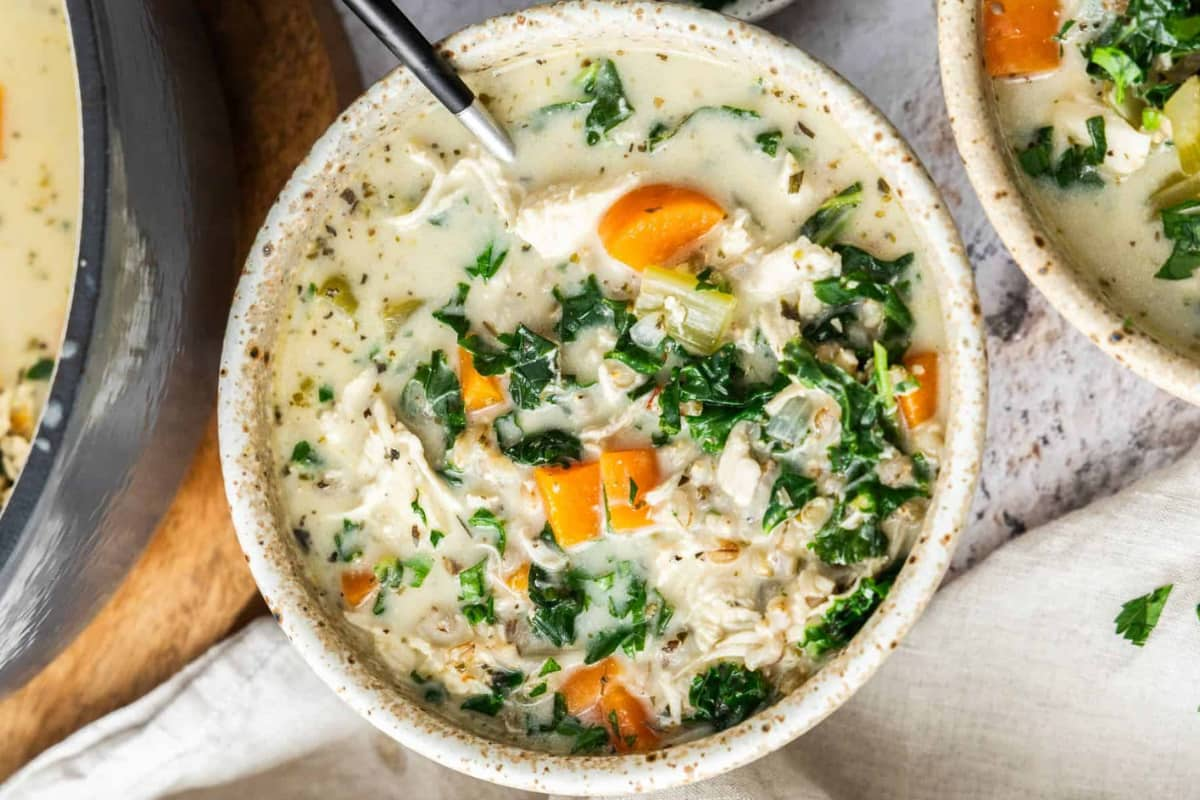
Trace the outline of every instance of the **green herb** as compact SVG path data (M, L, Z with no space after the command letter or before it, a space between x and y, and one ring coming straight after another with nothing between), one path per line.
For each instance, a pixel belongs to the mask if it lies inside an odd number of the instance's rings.
M772 158L776 157L783 135L781 130L771 130L758 135L755 140L760 150L768 156Z
M432 568L433 561L431 556L424 554L418 554L402 562L403 567L411 572L412 574L409 580L409 586L416 588L421 587Z
M418 489L411 504L411 509L415 515L419 518L422 523L428 524L427 515L420 502L420 492Z
M444 532L435 529L430 531L430 538L431 544L435 549L438 544L445 536Z
M881 578L877 581L869 576L861 579L852 593L833 602L818 623L806 627L804 638L796 645L812 658L816 659L831 651L840 649L848 644L886 597L892 585L892 577Z
M541 637L560 648L575 641L576 636L575 627L576 618L585 609L586 597L582 583L577 575L569 571L553 573L533 563L530 568L528 594L536 610L530 620L532 630ZM546 674L552 659L543 666L542 675Z
M529 698L535 698L545 694L548 689L548 684L545 682L541 682L530 690L528 694Z
M474 264L465 268L466 273L471 276L481 278L486 282L495 275L504 262L508 254L508 249L499 250L495 242L490 242L487 246L478 256Z
M1059 187L1066 188L1076 184L1094 187L1102 186L1104 182L1096 168L1104 162L1107 148L1104 117L1095 115L1086 121L1087 130L1091 141L1089 145L1074 144L1061 154L1057 166L1053 162L1053 127L1043 127L1036 132L1034 140L1027 148L1018 152L1018 161L1028 175L1035 178L1053 178Z
M828 246L837 238L852 212L861 204L863 197L862 183L855 183L824 202L817 210L802 226L798 234L821 246Z
M585 653L584 664L593 664L611 655L620 647L638 642L640 636L644 642L645 630L645 622L638 625L622 625L597 633L589 639Z
M560 671L562 669L558 662L553 657L548 657L538 673L538 677L542 677Z
M563 550L558 543L552 528L549 523L546 523L539 535L538 539L546 544L551 549L562 554Z
M604 297L595 275L589 275L578 293L570 295L564 295L559 287L555 287L554 294L561 307L561 314L558 326L558 335L561 342L565 344L576 340L583 330L596 326L609 326L616 327L620 333L631 324L625 302Z
M417 686L424 688L423 697L428 702L439 704L445 701L446 697L446 692L444 687L440 682L434 681L431 677L423 676L415 671L410 672L410 677Z
M588 109L585 121L585 138L588 146L594 146L607 137L608 132L632 116L635 111L624 93L621 80L615 64L610 59L602 59L591 63L576 79L576 83L581 84L585 99L559 103L544 107L537 112L540 117L561 112Z
M458 283L453 297L442 307L431 314L438 321L454 330L461 344L464 338L468 336L470 323L466 316L465 305L470 288L468 283Z
M1109 26L1085 48L1084 54L1089 60L1088 71L1095 76L1113 81L1117 103L1121 103L1127 92L1134 94L1138 99L1160 108L1179 86L1175 81L1176 71L1161 72L1160 59L1174 64L1187 63L1186 57L1200 49L1200 17L1195 14L1195 4L1190 0L1130 0L1123 13L1112 17Z
M719 106L702 106L689 113L673 125L660 122L655 124L649 134L648 145L651 152L676 135L697 116L717 115L740 120L756 120L760 118L759 114L752 110L726 105Z
M557 362L558 346L553 342L537 334L522 324L512 334L502 334L498 337L506 349L511 371L509 375L509 390L514 402L519 408L532 409L538 406L547 387L558 378Z
M1116 633L1122 636L1136 646L1142 647L1158 623L1163 609L1173 588L1173 584L1167 584L1156 589L1150 593L1133 599L1123 604L1121 612L1115 619Z
M665 634L674 615L674 610L672 606L668 604L664 596L656 589L654 591L656 608L652 627L655 636L661 637Z
M434 351L429 362L419 365L405 390L406 406L417 401L412 399L418 389L423 393L424 405L429 413L443 428L445 444L448 450L466 426L466 418L460 383L456 374L448 365L445 353L439 350Z
M532 434L525 435L515 420L514 415L510 414L497 419L494 424L501 452L514 462L531 466L537 466L555 464L567 466L581 458L583 445L575 435L565 430L551 429Z
M317 466L323 463L319 455L307 440L300 440L293 448L290 460L294 463L302 464L308 466Z
M476 510L468 521L468 526L474 529L492 530L495 535L495 545L499 554L503 557L506 547L506 528L504 522L488 509L481 508Z
M637 499L638 491L638 486L634 479L630 477L629 482L628 504L632 507L638 507Z
M813 342L837 342L855 351L862 362L872 355L874 336L868 333L860 321L865 301L872 301L881 307L883 322L877 338L894 358L900 359L908 348L915 323L913 316L894 285L913 263L913 254L907 254L893 261L881 260L858 248L839 244L834 248L843 258L843 273L839 276L819 280L814 285L814 293L828 308L818 317L804 327L804 337Z
M763 517L763 529L768 532L801 509L816 496L816 485L813 480L783 467L782 471L772 487L769 503Z
M26 370L24 377L28 380L35 381L40 381L49 379L53 372L55 365L55 360L48 358L41 358Z
M1182 280L1191 277L1200 264L1200 200L1189 200L1162 210L1161 217L1165 236L1174 243L1172 253L1156 274L1156 278L1167 280Z
M464 604L461 609L470 624L474 625L483 622L490 624L495 623L494 598L486 589L486 573L487 557L459 574L460 589L459 600Z
M373 614L382 615L386 609L386 602L387 590L394 590L403 587L403 580L404 566L396 557L381 559L374 565L373 570L379 587L373 607Z
M914 498L926 496L929 489L919 486L894 488L884 485L875 480L864 479L842 500L837 503L829 519L815 535L809 546L825 563L833 565L851 565L870 558L878 558L888 554L888 539L882 528L882 523L903 504ZM852 518L859 524L853 528L845 527L845 521Z
M551 722L539 729L543 732L552 732L575 740L570 752L574 754L595 752L603 749L610 743L607 729L601 726L587 726L574 717L567 714L565 696L555 692Z
M452 463L446 462L440 469L436 470L437 474L448 484L456 487L462 485L464 474L462 470Z
M1076 23L1075 19L1067 19L1062 25L1058 33L1052 38L1056 41L1063 43L1067 34Z
M709 668L706 672L694 677L689 692L689 702L694 710L693 719L707 721L718 731L737 725L765 706L772 693L770 683L761 672L732 662L723 662Z
M318 390L318 401L321 403L331 402L334 398L334 391L333 387L327 384L322 384Z
M359 539L359 534L363 528L363 523L355 522L344 518L342 531L334 534L335 553L338 560L347 563L354 561L362 556L363 552Z
M1114 85L1116 104L1124 104L1126 89L1142 82L1144 76L1142 70L1125 51L1115 47L1098 47L1091 50L1090 63L1106 73Z
M462 709L491 716L495 716L501 709L504 703L504 698L498 694L494 693L487 693L468 696L461 705Z
M727 281L725 281L719 272L708 266L697 275L697 280L696 291L709 291L727 293L731 293L731 289Z

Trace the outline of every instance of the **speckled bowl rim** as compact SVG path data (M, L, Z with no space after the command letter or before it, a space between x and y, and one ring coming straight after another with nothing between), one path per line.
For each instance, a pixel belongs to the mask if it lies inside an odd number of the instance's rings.
M621 756L556 756L482 738L401 697L387 677L371 668L372 658L308 587L286 526L276 525L272 457L255 442L270 435L264 398L269 389L274 306L287 285L286 238L290 230L305 230L304 219L337 166L340 145L352 143L376 107L411 85L407 72L397 71L374 86L330 128L286 186L258 236L237 289L227 330L220 383L219 424L222 465L236 529L253 575L283 630L315 672L371 723L403 745L446 766L478 778L527 790L563 794L607 795L658 790L710 778L750 762L787 744L843 704L876 670L919 616L941 581L968 515L981 462L986 409L986 364L983 332L972 274L957 233L935 187L899 134L862 96L837 75L783 40L718 14L668 3L583 1L536 8L488 20L449 38L442 46L465 70L493 64L563 39L591 40L610 32L654 38L663 49L720 55L730 60L752 63L786 87L815 83L811 105L835 116L846 132L876 164L907 210L926 253L925 273L940 291L947 345L942 372L952 388L947 420L943 466L923 529L888 599L846 650L802 687L741 725L697 741L653 753Z
M1149 333L1125 325L1124 316L1081 271L1047 227L1023 189L996 112L992 82L984 67L978 19L982 0L938 0L939 56L943 89L956 142L970 180L992 225L1018 265L1060 314L1108 354L1146 380L1191 403L1200 405L1200 357L1190 356L1176 346Z

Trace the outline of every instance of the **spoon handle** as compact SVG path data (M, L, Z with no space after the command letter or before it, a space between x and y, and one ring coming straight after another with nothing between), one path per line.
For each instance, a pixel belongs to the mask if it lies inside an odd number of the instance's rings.
M346 4L387 47L403 62L443 105L456 115L471 106L476 98L471 90L399 8L390 0L343 0Z

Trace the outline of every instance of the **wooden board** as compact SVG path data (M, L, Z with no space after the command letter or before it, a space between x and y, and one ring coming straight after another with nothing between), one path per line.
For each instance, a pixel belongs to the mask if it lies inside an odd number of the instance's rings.
M85 724L141 696L246 621L265 612L232 531L221 479L214 418L175 500L138 564L86 630L54 661L24 687L0 701L0 781L36 755ZM242 204L238 262L227 267L236 272L273 198L314 141L348 101L357 84L351 53L327 0L194 0L204 17L223 84L235 137Z

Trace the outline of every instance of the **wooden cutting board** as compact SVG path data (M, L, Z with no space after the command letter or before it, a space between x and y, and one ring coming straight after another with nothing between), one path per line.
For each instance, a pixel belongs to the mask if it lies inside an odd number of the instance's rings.
M178 494L138 564L84 632L45 669L21 689L0 701L0 780L78 728L144 694L249 619L266 613L236 542L223 491L214 418ZM359 88L350 48L328 0L193 0L203 16L225 92L234 134L242 201L238 261L227 266L235 274L275 195L307 150ZM226 308L212 310L224 317Z

